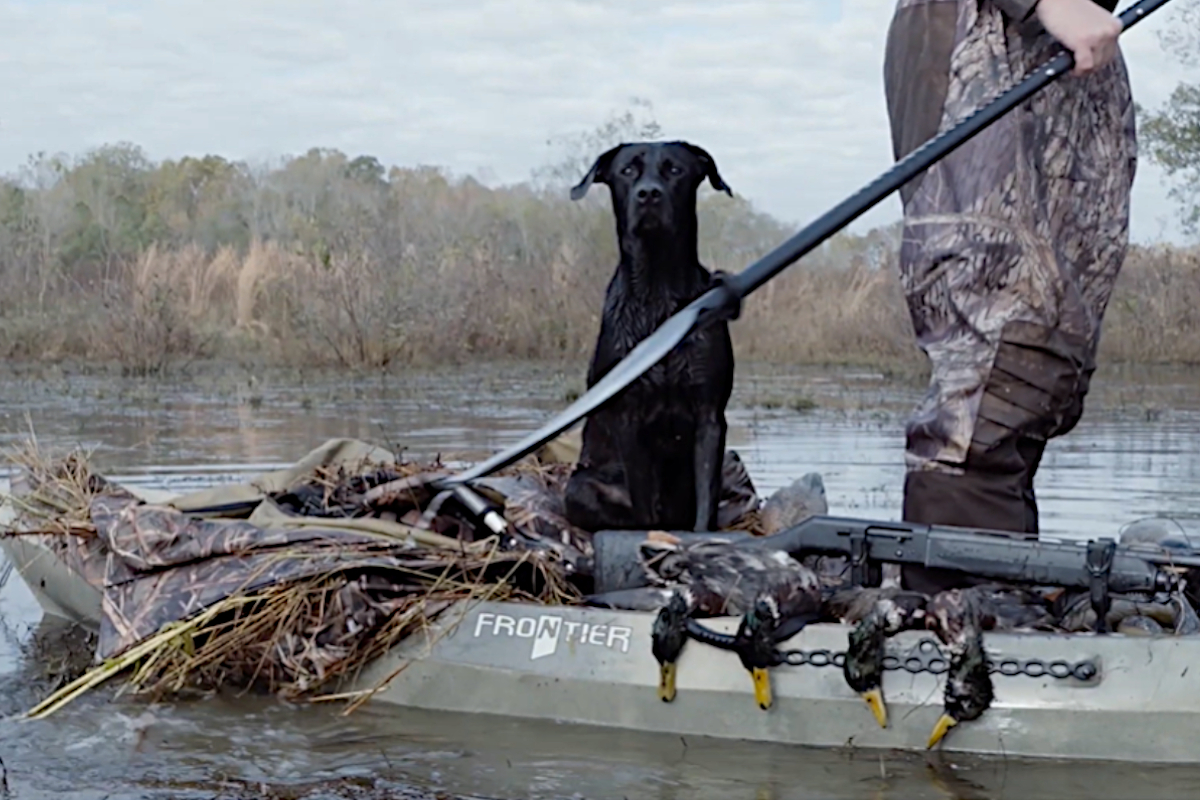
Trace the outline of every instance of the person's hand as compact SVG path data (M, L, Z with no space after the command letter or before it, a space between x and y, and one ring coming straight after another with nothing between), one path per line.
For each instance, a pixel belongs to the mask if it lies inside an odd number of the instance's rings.
M1072 75L1084 75L1103 67L1115 58L1117 51L1117 40L1123 28L1119 19L1091 0L1039 0L1035 10L1042 27L1074 55L1075 65Z

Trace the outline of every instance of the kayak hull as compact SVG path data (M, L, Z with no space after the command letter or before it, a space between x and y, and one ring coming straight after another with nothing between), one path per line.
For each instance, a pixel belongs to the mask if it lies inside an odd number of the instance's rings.
M0 549L14 565L45 614L72 622L77 622L99 627L102 596L100 589L90 583L37 538L30 536L0 537Z
M882 684L889 711L889 727L881 730L866 704L846 685L838 666L782 666L772 671L774 706L765 712L756 706L751 679L735 655L690 641L678 663L676 700L666 704L656 697L658 666L649 649L653 614L577 607L554 608L508 602L463 604L446 612L429 634L416 636L369 666L354 683L361 690L387 683L372 699L399 706L544 719L671 734L813 746L923 750L941 710L944 675L887 670ZM1136 637L1116 635L1019 633L985 635L991 659L1090 660L1099 668L1094 680L993 674L996 701L980 719L953 728L940 746L945 750L991 755L1170 763L1200 763L1200 664L1200 638ZM783 645L786 649L844 651L849 627L835 624L811 625ZM908 631L889 641L889 652L902 657L913 653L929 635ZM732 632L736 619L708 620L710 628Z

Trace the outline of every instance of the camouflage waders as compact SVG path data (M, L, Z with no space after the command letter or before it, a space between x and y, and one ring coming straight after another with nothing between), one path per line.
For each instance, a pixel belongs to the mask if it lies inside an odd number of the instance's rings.
M1127 248L1130 192L1137 162L1134 113L1125 63L1119 58L1086 77L1063 76L901 189L906 223L900 257L901 280L918 342L933 364L929 390L906 425L905 521L1001 529L1036 538L1039 523L1032 481L1048 439L1068 433L1080 419L1098 345L1102 319ZM1033 15L1033 0L899 0L886 42L885 81L894 152L897 159L1015 83L1054 54L1057 44ZM923 570L905 570L906 584L925 590L936 576Z

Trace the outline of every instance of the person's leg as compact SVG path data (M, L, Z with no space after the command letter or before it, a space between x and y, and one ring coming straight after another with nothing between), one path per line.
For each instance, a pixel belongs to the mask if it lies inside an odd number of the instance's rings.
M930 388L907 425L904 518L908 521L1012 531L1016 535L1037 537L1038 514L1033 482L1047 441L1072 429L1082 413L1102 317L1127 246L1128 204L1135 152L1131 99L1121 60L1089 77L1061 79L966 143L902 190L906 223L900 257L901 279L919 345L931 359ZM900 0L888 38L885 69L889 113L896 159L978 107L1050 56L1055 43L1035 27L1024 35L987 0ZM906 569L905 581L917 589L946 584L947 576ZM953 17L951 47L938 40ZM930 80L941 69L944 80Z
M1048 440L1069 431L1078 421L1091 372L1086 346L1073 354L1068 349L1060 353L1046 347L1038 349L1023 346L1021 333L1045 333L1056 339L1054 331L1025 323L1007 325L985 379L966 457L959 474L935 469L911 470L906 474L903 514L905 521L1012 532L1014 536L1036 539L1039 529L1034 479ZM906 587L930 593L954 586L967 586L981 581L949 571L907 567L903 572Z

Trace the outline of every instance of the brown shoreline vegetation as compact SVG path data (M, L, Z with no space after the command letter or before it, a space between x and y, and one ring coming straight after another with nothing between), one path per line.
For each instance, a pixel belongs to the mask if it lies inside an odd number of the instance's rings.
M387 169L374 158L316 149L267 171L211 156L154 164L131 144L100 148L76 159L38 157L16 179L0 180L0 360L49 363L72 361L118 365L128 376L161 375L199 361L236 360L270 366L370 370L494 360L585 361L595 338L602 295L617 258L609 201L601 192L577 204L567 199L563 181L576 176L563 168L560 181L493 188L431 168ZM895 274L899 229L894 225L857 236L843 232L750 297L733 333L739 359L787 365L849 364L899 369L923 367ZM1134 245L1107 311L1100 363L1200 364L1200 247ZM796 231L740 199L704 191L700 201L701 256L708 267L739 271Z

